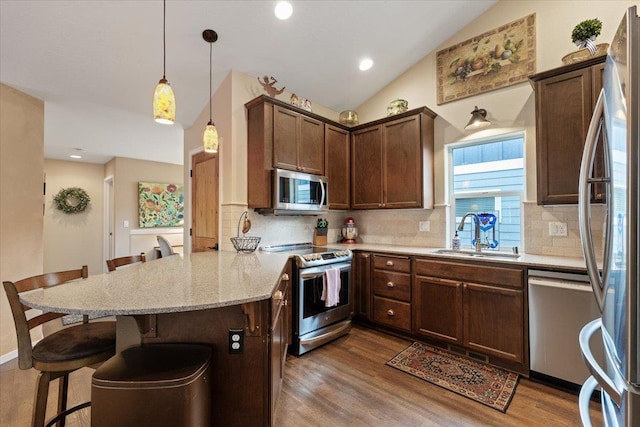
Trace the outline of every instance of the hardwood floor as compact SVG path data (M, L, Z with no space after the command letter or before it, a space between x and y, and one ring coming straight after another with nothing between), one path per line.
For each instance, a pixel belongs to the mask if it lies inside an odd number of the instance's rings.
M284 384L276 415L276 427L320 426L324 427L401 426L580 426L580 421L577 406L577 396L522 378L506 414L497 411L385 365L387 361L409 345L410 341L386 335L377 331L355 326L350 334L298 358L289 355L286 363ZM36 370L21 371L17 367L17 362L13 360L0 366L0 426L29 426L36 375ZM76 403L89 398L91 370L86 368L71 375L70 402ZM86 427L90 425L89 410L84 410L71 416L67 427ZM602 425L600 405L592 403L592 416L595 425ZM55 408L57 387L53 387L49 402L50 414Z

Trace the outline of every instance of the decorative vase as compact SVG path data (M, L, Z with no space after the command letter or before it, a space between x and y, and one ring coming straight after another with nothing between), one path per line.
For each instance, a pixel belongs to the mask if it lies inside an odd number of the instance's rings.
M407 111L408 109L408 101L403 99L397 99L392 101L389 105L387 109L387 116L390 116L402 113Z
M358 115L356 111L350 110L344 110L346 111L342 111L339 115L339 120L341 124L349 125L349 126L358 124Z

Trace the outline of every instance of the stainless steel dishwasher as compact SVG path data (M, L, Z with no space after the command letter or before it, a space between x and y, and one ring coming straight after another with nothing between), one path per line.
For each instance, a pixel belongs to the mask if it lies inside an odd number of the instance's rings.
M531 377L548 381L577 391L590 374L582 358L578 337L581 329L588 322L601 316L587 274L581 274L529 269L528 274L530 360ZM593 336L592 348L595 354L600 356L599 362L602 363L603 349L601 335Z

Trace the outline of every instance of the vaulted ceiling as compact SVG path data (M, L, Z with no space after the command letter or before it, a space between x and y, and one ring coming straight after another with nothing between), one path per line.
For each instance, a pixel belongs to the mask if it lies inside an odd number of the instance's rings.
M202 38L202 30L209 28L216 30L220 38L213 46L214 91L231 68L255 76L275 76L279 86L338 111L353 108L366 100L494 4L498 0L391 1L293 1L293 16L282 22L273 15L275 1L220 1L168 0L166 7L166 75L177 96L177 122L184 128L188 128L207 105L209 96L209 46ZM0 5L0 82L42 99L81 110L89 105L128 116L117 123L105 123L105 129L121 127L122 132L132 131L138 121L151 121L151 96L163 70L163 42L162 38L163 4L161 0L82 1L64 0L1 0ZM46 139L45 148L53 143L66 147L86 147L91 153L91 141L74 141L74 131ZM100 147L100 154L136 157L127 151L129 144L119 144L116 137L109 145ZM358 61L366 56L373 58L374 67L365 73L358 69ZM161 144L156 144L155 150L162 150Z

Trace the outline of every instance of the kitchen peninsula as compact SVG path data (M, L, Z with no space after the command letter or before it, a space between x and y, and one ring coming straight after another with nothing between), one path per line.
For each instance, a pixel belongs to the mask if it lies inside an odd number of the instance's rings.
M287 306L289 282L289 255L273 253L238 254L229 252L208 252L172 256L57 286L22 296L22 301L33 307L49 311L96 316L117 315L117 345L119 350L136 345L163 342L189 342L209 344L213 347L211 388L212 394L212 425L243 426L272 425L276 398L280 389L286 344ZM231 329L244 331L241 352L231 353L229 349L229 333Z

